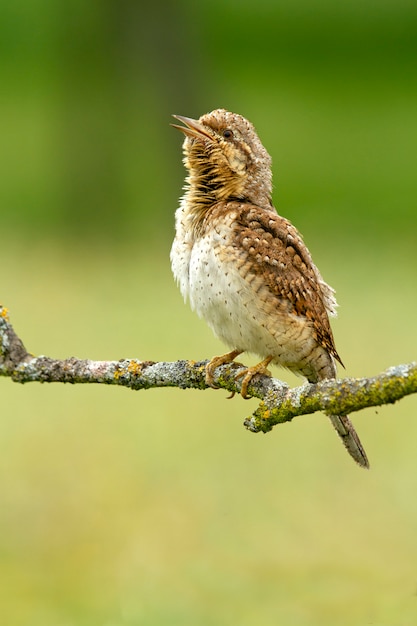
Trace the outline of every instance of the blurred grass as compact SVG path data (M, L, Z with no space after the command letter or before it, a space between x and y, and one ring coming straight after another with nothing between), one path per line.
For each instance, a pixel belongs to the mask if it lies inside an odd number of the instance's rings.
M55 385L17 385L2 379L2 410L0 446L0 577L2 622L12 626L159 624L202 624L237 623L245 625L287 623L299 625L414 624L417 611L416 587L417 521L416 398L407 398L395 406L365 411L353 417L371 459L372 469L368 474L353 466L323 415L299 418L266 436L254 436L244 430L241 423L256 402L226 401L224 393L163 390L133 393L124 389ZM12 321L31 351L61 357L119 358L129 356L149 359L206 358L223 349L203 323L184 306L169 273L168 248L133 250L75 246L52 241L10 242L0 250L3 302L10 308ZM372 375L390 365L415 359L416 339L409 334L410 314L417 306L415 290L404 289L414 280L411 265L385 271L383 281L369 252L352 256L348 269L342 258L322 253L319 262L325 276L336 285L343 308L335 327L337 345L348 366L347 375ZM368 282L356 280L369 271ZM295 381L278 369L276 375Z

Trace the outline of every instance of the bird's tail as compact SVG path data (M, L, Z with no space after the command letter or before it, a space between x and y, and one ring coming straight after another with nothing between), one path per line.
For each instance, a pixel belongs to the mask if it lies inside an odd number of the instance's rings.
M347 416L335 416L331 415L330 419L335 429L342 440L343 443L349 453L356 463L362 467L369 469L369 462L367 456L353 425Z

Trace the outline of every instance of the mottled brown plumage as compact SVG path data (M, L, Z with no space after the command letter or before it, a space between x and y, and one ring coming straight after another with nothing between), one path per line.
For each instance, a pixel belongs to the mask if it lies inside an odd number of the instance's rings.
M242 395L246 397L249 382L256 373L269 373L266 367L271 362L303 375L312 383L337 376L335 361L342 362L336 350L328 315L335 315L336 302L333 289L325 283L299 233L289 221L278 215L272 204L272 185L271 160L251 124L239 115L218 108L196 120L174 115L185 126L173 125L186 135L184 143L184 163L189 172L186 182L186 192L176 213L176 234L171 253L172 270L183 295L200 316L204 317L217 336L231 348L231 352L211 360L206 371L206 382L214 387L213 373L216 367L232 360L244 350L258 355L263 359L257 366L247 369L242 380ZM366 455L353 427L347 416L331 416L331 420L349 452L360 465L368 467Z

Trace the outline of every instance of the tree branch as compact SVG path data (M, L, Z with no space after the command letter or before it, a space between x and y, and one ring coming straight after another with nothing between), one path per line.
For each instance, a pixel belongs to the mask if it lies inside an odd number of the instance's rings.
M0 305L0 375L9 377L15 382L23 383L32 382L91 383L119 385L135 390L163 387L206 389L205 368L208 361L179 361L170 363L122 359L118 361L96 361L71 358L60 360L44 356L36 357L28 353L9 321L7 310ZM321 411L329 415L345 415L367 407L393 403L405 396L417 392L417 362L395 366L371 378L347 378L339 380L326 380L314 385L308 383L292 389L285 383L277 379L257 375L248 387L251 395L262 400L252 415L245 420L244 425L253 432L268 432L276 424L292 420L296 416ZM245 368L241 363L231 363L217 368L214 383L230 392L240 392L241 380L235 376Z

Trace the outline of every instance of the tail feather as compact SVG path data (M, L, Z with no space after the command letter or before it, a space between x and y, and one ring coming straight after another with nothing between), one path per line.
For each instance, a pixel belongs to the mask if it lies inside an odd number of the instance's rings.
M359 466L369 469L369 462L367 456L353 425L347 416L335 416L331 415L330 419L334 427L341 439L348 452Z

